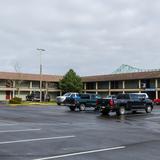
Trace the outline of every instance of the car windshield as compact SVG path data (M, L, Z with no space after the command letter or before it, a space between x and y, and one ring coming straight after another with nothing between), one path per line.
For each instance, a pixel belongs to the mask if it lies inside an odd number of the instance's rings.
M117 97L114 95L109 95L105 98L109 99L113 99Z
M68 93L64 94L64 96L68 97L72 94L71 93Z
M112 96L108 96L105 98L110 99L112 98Z
M101 99L101 96L100 95L96 95L96 99Z
M117 97L117 99L129 99L129 95L127 94L119 94Z

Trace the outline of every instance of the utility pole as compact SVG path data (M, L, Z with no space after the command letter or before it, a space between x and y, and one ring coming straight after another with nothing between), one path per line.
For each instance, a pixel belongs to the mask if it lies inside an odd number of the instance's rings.
M42 52L46 50L44 49L37 48L38 52L39 50L40 58L40 102L42 102Z

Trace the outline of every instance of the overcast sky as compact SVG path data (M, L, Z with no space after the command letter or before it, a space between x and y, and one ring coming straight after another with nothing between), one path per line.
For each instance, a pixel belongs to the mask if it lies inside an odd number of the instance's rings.
M48 74L64 74L69 68L73 68L79 75L85 75L106 74L111 73L122 64L128 64L140 68L148 69L151 68L160 68L160 0L0 0L0 71L15 71L14 66L17 62L21 66L20 69L22 72L33 73L39 73L39 57L37 48L42 48L46 50L43 54L43 73Z

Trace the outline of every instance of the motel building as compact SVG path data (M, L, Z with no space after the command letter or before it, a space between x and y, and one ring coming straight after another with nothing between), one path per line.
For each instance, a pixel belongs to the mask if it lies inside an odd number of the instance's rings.
M117 74L103 75L92 76L82 77L83 82L84 86L84 92L87 93L94 93L98 94L102 96L111 95L115 95L119 93L147 93L150 99L160 98L160 71L148 71L144 72L124 73Z
M29 94L30 94L35 91L40 91L40 75L36 74L30 74L18 73L4 72L0 72L0 101L6 100L10 100L13 97L18 96L18 91L19 93L19 97L23 98L22 99L22 100L26 100L26 96ZM58 88L58 83L62 77L63 76L47 75L42 75L42 92L46 93L44 94L49 94L51 98L51 100L53 100L57 97L56 96L61 94L61 92Z
M147 93L151 99L158 98L160 98L160 70L156 70L154 71L137 72L127 73L119 73L106 75L102 75L88 76L82 77L83 87L84 85L83 92L86 93L95 93L100 95L103 96L121 93ZM18 96L18 91L20 96L23 100L26 100L26 96L34 91L40 91L40 75L36 74L13 73L9 72L0 72L0 101L7 100L11 99L13 97ZM62 79L62 76L52 75L42 75L42 91L45 93L50 95L51 99L51 100L55 100L56 96L61 95L62 93L58 86L59 81Z

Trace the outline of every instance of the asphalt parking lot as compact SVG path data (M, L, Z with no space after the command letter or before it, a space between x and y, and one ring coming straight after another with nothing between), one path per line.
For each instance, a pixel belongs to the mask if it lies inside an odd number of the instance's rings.
M160 160L160 154L159 148L160 144L160 108L158 105L152 113L148 115L144 112L136 114L128 114L124 116L117 116L113 114L110 116L102 116L99 112L95 112L91 110L88 110L84 112L70 112L67 107L59 106L54 107L46 106L27 107L23 106L14 107L0 106L0 159L5 160L48 160L52 159L73 160L116 160L114 159L123 160Z

